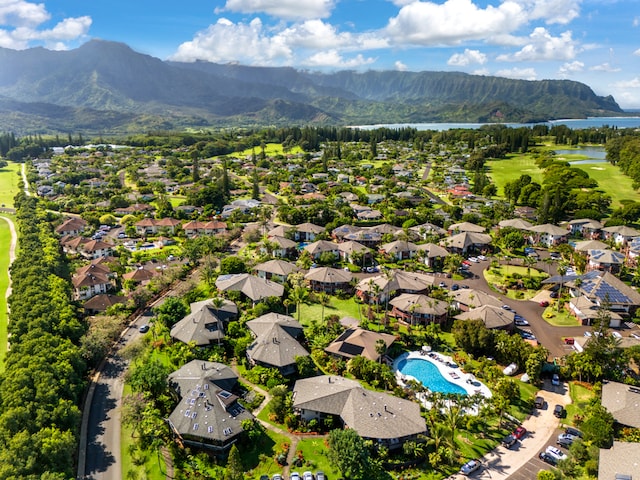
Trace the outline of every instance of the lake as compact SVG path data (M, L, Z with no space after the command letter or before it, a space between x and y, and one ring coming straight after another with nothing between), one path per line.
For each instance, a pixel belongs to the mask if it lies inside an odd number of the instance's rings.
M600 163L606 163L606 152L603 147L591 146L586 146L575 149L561 149L555 150L556 155L560 156L567 155L584 155L588 157L587 159L578 160L568 162L572 165Z
M536 125L545 124L551 127L555 125L565 125L573 129L595 128L605 126L621 128L640 128L640 116L632 117L593 117L585 119L573 119L557 120L539 123L505 123L504 125L511 128L530 127ZM367 130L382 128L398 129L405 128L413 128L417 130L431 130L440 131L454 129L477 129L485 125L496 125L488 123L398 123L394 124L382 124L353 126L349 127Z

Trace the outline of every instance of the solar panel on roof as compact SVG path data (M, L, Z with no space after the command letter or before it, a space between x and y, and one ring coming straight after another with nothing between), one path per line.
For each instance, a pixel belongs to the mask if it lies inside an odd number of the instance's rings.
M340 335L336 340L336 342L341 342L348 338L353 333L353 329L348 329Z
M340 346L339 351L350 355L359 355L364 351L363 347L347 343L344 343Z

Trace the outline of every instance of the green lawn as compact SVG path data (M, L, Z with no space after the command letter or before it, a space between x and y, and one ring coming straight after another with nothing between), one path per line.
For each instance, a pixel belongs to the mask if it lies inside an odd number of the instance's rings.
M324 317L335 314L341 318L348 316L361 320L360 309L361 305L357 304L353 297L346 300L340 299L334 296L330 296L330 305L324 307ZM321 304L304 304L300 306L300 322L305 326L314 320L321 321L323 309ZM293 311L291 314L294 318L298 318L297 312ZM365 315L364 306L363 307L362 315Z
M592 164L575 165L588 173L590 177L598 182L599 188L611 196L612 200L612 208L621 207L621 200L637 200L638 196L638 191L634 190L632 186L633 182L630 177L624 175L620 172L619 168L608 163L596 163Z
M278 143L269 143L265 145L265 154L268 156L272 156L281 155L285 154L282 144ZM256 156L259 158L262 151L260 146L253 148L249 148L241 152L235 152L228 155L229 157L244 158L251 155L255 152ZM304 152L299 146L295 146L286 152L288 154L296 154Z
M497 187L498 191L498 195L503 195L505 184L518 178L524 174L529 174L534 182L542 183L542 171L536 166L533 158L527 154L507 155L507 159L494 160L490 160L485 163L488 170L489 175L493 180Z
M548 277L548 274L533 268L528 269L527 267L508 265L501 265L496 268L490 268L483 271L485 279L491 288L495 288L494 285L502 285L504 277L508 275L518 274L523 278L531 275L532 278L544 278ZM509 298L521 300L526 300L534 297L538 292L537 290L523 289L508 289L506 295Z
M566 406L567 414L566 418L564 419L564 423L575 425L574 418L576 414L582 414L585 408L595 395L592 389L578 382L569 382L569 389L572 403Z
M7 207L13 207L13 199L19 190L18 185L20 178L19 173L22 165L18 163L9 162L8 166L0 169L0 205L3 205Z
M544 312L542 318L548 323L555 326L576 326L581 325L577 318L573 316L565 309L561 307L559 313L557 309L557 305L554 301L554 304L547 307Z
M323 438L315 438L311 437L300 441L297 446L297 451L301 451L304 459L303 461L303 465L299 470L304 471L309 470L313 471L322 470L328 478L333 479L341 478L340 477L339 471L334 469L327 457L327 453L328 449Z

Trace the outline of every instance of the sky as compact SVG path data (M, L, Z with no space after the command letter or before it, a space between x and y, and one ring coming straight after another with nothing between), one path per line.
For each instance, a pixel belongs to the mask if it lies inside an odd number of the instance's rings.
M58 50L75 48L92 39L112 40L125 43L135 50L164 60L191 61L199 60L260 66L286 66L313 71L357 70L452 71L530 80L567 79L586 83L599 95L612 95L623 109L640 109L640 0L209 0L45 0L40 3L28 0L0 0L0 48L23 49L39 46Z

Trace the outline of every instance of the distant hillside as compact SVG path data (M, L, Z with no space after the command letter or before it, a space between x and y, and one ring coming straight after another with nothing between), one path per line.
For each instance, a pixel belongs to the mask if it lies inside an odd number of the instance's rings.
M135 52L124 44L94 40L72 51L51 51L41 48L18 51L0 48L0 131L10 130L18 132L76 131L103 133L124 133L160 129L229 125L352 124L445 121L496 121L515 122L596 116L620 115L622 111L613 98L596 96L587 85L567 80L527 81L444 72L423 72L373 71L362 73L344 71L331 74L312 73L288 68L273 68L215 64L204 62L189 63L167 62Z

